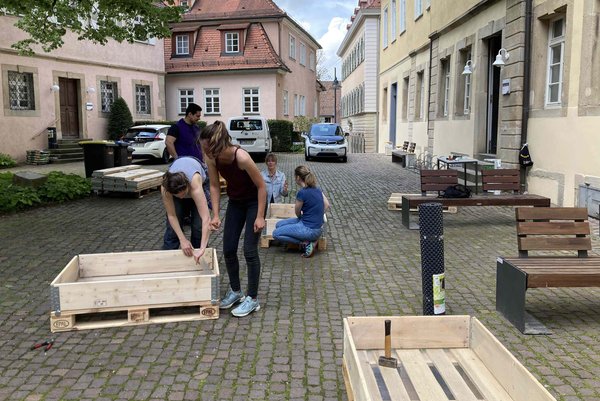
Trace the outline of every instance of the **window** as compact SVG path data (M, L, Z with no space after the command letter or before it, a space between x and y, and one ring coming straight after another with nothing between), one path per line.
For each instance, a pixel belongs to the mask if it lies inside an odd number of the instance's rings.
M399 24L399 28L400 34L401 34L406 31L406 0L400 0L400 13L399 17L400 19Z
M423 13L423 7L422 0L415 0L414 3L415 8L414 9L414 16L415 20L419 18Z
M151 100L150 85L135 85L136 109L136 114L151 114Z
M9 102L11 110L35 110L34 86L33 81L33 74L28 72L20 73L16 71L8 71L8 80Z
M388 46L388 9L387 6L384 10L383 21L383 46L384 48Z
M180 105L180 109L179 113L185 115L186 110L189 105L189 104L194 102L194 90L192 89L180 89L179 92Z
M296 59L296 41L295 37L290 34L289 39L289 58L294 59Z
M239 44L239 32L226 32L225 35L225 53L237 53L240 51Z
M391 3L391 16L390 14L391 22L391 40L394 41L396 36L396 0L392 0Z
M546 105L560 105L561 103L564 49L565 41L565 19L562 17L551 22L549 32L548 55L547 85L546 96Z
M289 115L289 95L287 90L284 90L283 93L283 115Z
M450 58L445 59L441 60L441 83L440 87L441 89L440 93L441 97L440 99L441 103L441 109L439 115L442 116L447 117L449 112L449 105L450 83Z
M300 51L299 60L300 65L306 66L306 47L304 43L300 42L299 51Z
M424 81L424 73L425 72L421 71L417 73L416 95L415 98L415 119L423 119L424 107L425 92Z
M387 121L388 107L388 88L386 87L387 88L383 88L382 101L382 121Z
M470 100L471 84L471 74L467 74L465 75L464 76L464 114L466 115L470 114L471 104Z
M456 89L455 98L456 100L455 115L463 115L467 116L470 114L471 104L471 100L472 74L463 74L461 73L469 61L472 61L471 47L470 46L463 49L460 49L458 59L456 78Z
M409 109L409 77L405 77L403 80L402 95L402 99L403 105L401 113L402 113L402 119L406 121L407 119L408 121Z
M180 6L183 7L187 8L188 6L188 1L186 0L180 0Z
M188 55L189 53L189 35L185 34L187 35L176 35L176 50L175 54L178 55Z
M243 88L244 113L259 113L259 88Z
M310 49L309 56L309 67L311 71L314 71L315 69L315 53L311 50Z
M299 98L299 115L304 116L306 115L306 97L302 95L300 95Z
M299 106L298 95L296 94L294 94L294 116L298 116L299 114Z
M216 89L204 89L205 110L205 114L220 114L220 89Z
M117 82L104 81L100 81L100 87L101 109L102 113L109 113L112 105L118 96Z

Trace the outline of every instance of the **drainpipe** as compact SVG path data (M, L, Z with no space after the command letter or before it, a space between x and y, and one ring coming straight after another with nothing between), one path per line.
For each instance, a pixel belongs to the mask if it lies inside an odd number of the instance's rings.
M532 0L525 0L525 20L524 53L524 70L522 120L521 137L521 147L527 142L528 132L528 123L530 107L531 70L531 50L532 46L531 42L532 38ZM526 167L521 167L521 189L524 193L527 189L527 180L526 182L527 172ZM520 158L520 151L519 153L519 160Z
M428 93L427 102L428 100L427 108L428 112L427 117L427 137L428 141L427 148L429 147L429 133L430 119L429 114L430 116L431 92L431 88L432 84L431 80L432 74L432 70L433 48L433 41L437 39L439 35L437 31L428 36L430 40L429 47L429 67L428 76L429 74L428 81ZM433 148L431 150L433 153Z

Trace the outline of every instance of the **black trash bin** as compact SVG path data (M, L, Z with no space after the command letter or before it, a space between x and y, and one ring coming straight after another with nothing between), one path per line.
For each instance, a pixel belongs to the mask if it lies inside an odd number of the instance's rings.
M78 144L83 147L84 153L84 162L86 177L91 177L93 172L97 170L114 167L115 165L115 150L116 146L114 142L98 141L83 141Z
M114 152L114 167L130 165L132 161L133 148L130 147L128 143L119 141L115 143Z
M57 141L57 131L56 127L48 127L47 129L48 143L48 148L50 149L54 149L58 148Z

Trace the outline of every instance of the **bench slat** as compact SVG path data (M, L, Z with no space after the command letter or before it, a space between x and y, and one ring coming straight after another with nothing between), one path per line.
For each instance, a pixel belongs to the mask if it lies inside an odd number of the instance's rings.
M520 184L518 183L484 183L483 187L482 185L482 190L485 191L501 190L508 191L519 191L520 189Z
M571 250L575 251L580 250L592 250L590 237L567 237L563 238L555 237L537 237L533 238L529 237L518 237L518 246L519 250Z
M420 172L421 178L428 177L443 177L441 176L457 177L458 175L458 171L453 169L446 169L444 170L420 170Z
M506 176L519 177L520 173L519 169L485 169L481 171L483 177L492 176Z
M519 268L543 268L547 267L554 268L558 267L561 268L577 268L600 267L600 257L591 256L585 257L563 256L565 257L549 256L538 256L540 257L522 258L509 258L503 259L511 264Z
M524 208L516 210L516 218L518 221L527 220L574 220L585 221L588 217L586 208L556 207L551 208L538 208L534 209Z
M517 222L517 234L521 235L590 235L590 227L588 222L573 222L562 221L558 222Z
M556 288L567 287L595 287L600 286L600 276L599 272L584 274L573 274L551 272L542 274L535 273L531 274L528 273L527 280L527 288L541 288L552 287Z

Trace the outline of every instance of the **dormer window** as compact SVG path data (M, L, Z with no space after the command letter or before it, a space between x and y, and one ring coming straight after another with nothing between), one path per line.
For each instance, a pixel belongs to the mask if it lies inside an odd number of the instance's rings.
M239 32L226 32L225 35L225 53L229 54L232 53L238 53L240 52L239 39Z
M189 36L188 34L184 34L182 35L176 35L175 40L175 55L188 55L190 54L189 47Z

